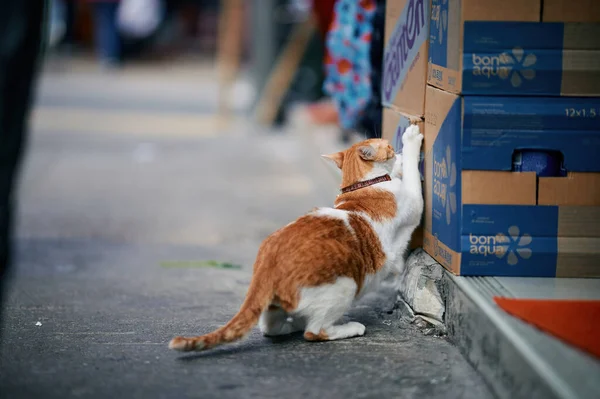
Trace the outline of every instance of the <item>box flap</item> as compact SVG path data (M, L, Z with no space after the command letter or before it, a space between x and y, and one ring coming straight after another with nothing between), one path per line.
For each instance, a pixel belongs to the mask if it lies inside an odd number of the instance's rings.
M556 271L556 277L600 277L600 238L582 238L558 237L558 252Z
M581 93L587 95L600 96L600 50L564 50L562 60L563 66L561 88L561 94ZM600 40L600 28L594 35Z
M567 177L540 177L538 188L538 205L568 205L591 206L600 206L600 173L574 173L569 173Z
M536 205L537 181L536 172L526 172L522 173L516 172L476 171L462 171L462 192L463 204L517 205Z
M596 0L544 0L542 19L543 22L600 22L600 1Z
M462 0L462 13L464 21L473 20L504 21L539 21L541 13L541 0L505 0L501 1L495 0Z
M592 206L560 206L558 214L558 235L562 237L600 237L600 207Z

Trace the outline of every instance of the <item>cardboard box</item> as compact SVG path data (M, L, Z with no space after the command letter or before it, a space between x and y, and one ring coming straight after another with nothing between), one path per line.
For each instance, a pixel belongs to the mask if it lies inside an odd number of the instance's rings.
M423 227L424 226L420 225L415 230L412 235L410 244L409 245L408 249L412 251L413 250L424 247L423 246Z
M400 113L390 109L384 108L383 113L383 127L382 138L387 139L394 148L397 154L402 152L402 135L406 129L411 124L417 124L422 132L424 132L424 123L422 119L416 116L411 116ZM412 250L423 246L423 228L421 224L414 232L408 248ZM421 177L424 181L424 162L423 155L422 153L419 167L421 172Z
M402 135L406 129L411 124L417 124L421 132L424 133L424 122L422 118L415 116L407 115L388 108L383 108L383 119L382 123L383 127L382 138L387 139L394 149L396 153L401 153L403 145L402 142ZM422 151L420 160L419 169L421 173L421 179L424 180L424 154Z
M427 79L428 44L430 13L430 0L392 0L386 2L385 43L383 65L382 96L382 103L386 106L408 114L422 117L424 113L425 95L425 90Z
M457 94L475 95L600 96L600 23L540 23L543 17L548 21L558 21L564 19L570 21L594 21L600 17L585 16L585 6L581 0L573 0L578 5L561 17L561 13L567 6L566 0L546 0L543 9L541 0L432 0L428 77L429 84Z
M422 118L418 116L410 115L387 108L383 109L382 125L383 127L382 138L387 139L398 154L402 152L402 135L406 129L412 124L417 124L422 132L424 132L424 123Z
M455 274L470 275L561 277L600 276L600 163L600 105L596 99L559 97L551 98L487 97L463 97L429 86L427 90L425 137L425 188L424 249L439 262ZM566 177L537 177L535 172L512 172L514 151L531 148L558 151L562 154L565 168L568 172Z
M600 2L596 0L543 0L542 21L545 22L600 22Z

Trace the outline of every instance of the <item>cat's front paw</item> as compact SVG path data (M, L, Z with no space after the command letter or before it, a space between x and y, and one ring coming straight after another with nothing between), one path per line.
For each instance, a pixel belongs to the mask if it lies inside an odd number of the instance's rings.
M403 146L415 146L419 149L423 140L423 136L420 131L419 127L416 125L410 125L403 134L402 139Z

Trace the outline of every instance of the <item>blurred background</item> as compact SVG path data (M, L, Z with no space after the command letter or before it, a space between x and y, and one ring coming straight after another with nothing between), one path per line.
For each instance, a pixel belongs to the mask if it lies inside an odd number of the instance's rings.
M361 94L361 115L353 118L352 123L340 123L336 109L325 87L327 54L326 47L327 33L333 20L335 0L222 0L161 0L121 2L113 0L52 0L48 52L43 81L52 85L62 79L68 80L56 85L64 97L75 92L64 85L78 80L77 85L101 85L103 89L79 87L78 94L107 99L107 103L127 103L131 106L145 102L170 103L170 109L183 111L194 109L196 117L202 116L205 123L247 120L265 127L280 127L299 120L320 126L339 127L338 137L347 143L358 130L362 135L377 136L381 131L381 110L379 98L379 71L356 64L357 79L363 79L369 93ZM365 14L379 12L378 18L370 15L369 37L366 42L367 63L370 54L373 65L381 66L384 1L365 1ZM129 98L139 91L120 86L135 81L139 86L168 88L172 97L141 95L138 99ZM41 91L42 102L51 95L44 85ZM181 94L175 94L176 81L184 82ZM183 106L187 94L194 96L193 100ZM342 90L338 88L330 88L329 92ZM367 46L373 41L373 51Z
M355 61L356 81L363 80L363 92L355 97L358 111L341 122L337 104L327 90L327 34L334 18L334 0L209 0L145 0L141 1L85 0L52 0L49 4L48 44L36 90L22 180L17 233L24 237L99 237L114 240L202 243L236 242L254 235L253 245L257 245L269 232L315 206L331 204L339 185L339 173L320 159L320 154L340 150L356 139L381 136L381 110L377 80L379 74ZM378 11L379 25L369 31L381 53L383 49L383 2L368 1L363 5L373 20ZM250 207L264 209L253 220L247 212L236 216L228 207L237 208L242 200ZM361 63L369 62L369 46L363 48ZM229 220L214 219L221 207ZM334 92L344 92L340 82L333 80ZM300 170L297 174L286 170L284 165Z

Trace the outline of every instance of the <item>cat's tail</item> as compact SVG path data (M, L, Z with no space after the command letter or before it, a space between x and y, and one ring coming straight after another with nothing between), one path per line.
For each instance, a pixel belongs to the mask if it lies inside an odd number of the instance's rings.
M269 276L259 273L254 275L245 300L237 314L224 326L208 334L195 337L176 337L171 340L168 348L180 351L200 351L209 349L219 345L236 341L244 337L256 324L262 312L270 303L273 297L273 289Z

